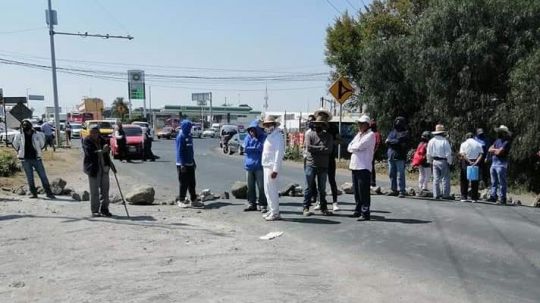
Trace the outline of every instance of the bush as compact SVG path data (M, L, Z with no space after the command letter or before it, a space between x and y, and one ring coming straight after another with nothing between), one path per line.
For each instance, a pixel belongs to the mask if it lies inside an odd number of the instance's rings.
M15 155L12 151L4 150L0 150L0 176L3 177L8 177L16 173L19 169L18 165L18 161Z
M290 146L286 148L285 155L285 160L287 160L298 161L302 159L302 154L300 150L300 147L296 145L297 146Z

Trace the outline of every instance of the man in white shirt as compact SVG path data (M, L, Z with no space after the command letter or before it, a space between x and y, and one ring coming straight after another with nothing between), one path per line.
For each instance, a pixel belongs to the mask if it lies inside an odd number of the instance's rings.
M478 141L473 138L474 137L472 133L467 133L465 137L466 140L461 144L459 154L460 162L460 178L461 200L463 202L468 201L468 196L469 180L467 174L467 166L476 166L478 169L483 157L483 147ZM478 178L475 180L470 180L471 188L471 193L470 197L474 203L478 200L479 196L478 194L479 182Z
M363 115L358 121L359 132L357 134L348 146L348 150L351 154L351 158L349 168L351 169L352 173L353 188L356 206L352 217L357 217L359 221L366 221L370 220L370 193L371 177L372 163L374 155L376 140L374 133L370 130L370 123L371 119L366 115Z
M446 138L446 132L443 125L439 124L432 133L434 136L429 142L427 148L427 154L428 162L432 163L433 171L433 195L435 199L444 198L442 199L452 200L450 193L450 166L452 163L452 155L450 143ZM440 187L441 181L443 184L443 189L442 194Z
M276 117L268 116L263 122L263 126L267 135L263 148L262 157L262 162L264 177L264 189L268 205L268 212L263 215L263 218L268 221L273 221L281 219L279 211L279 174L281 170L285 147L284 137L280 129L278 128L279 124L276 120Z

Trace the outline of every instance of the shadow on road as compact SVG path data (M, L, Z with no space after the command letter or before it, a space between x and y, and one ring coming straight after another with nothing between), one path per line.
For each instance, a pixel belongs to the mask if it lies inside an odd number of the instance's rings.
M394 223L411 224L425 224L432 223L432 221L423 220L413 219L397 219L387 218L383 216L376 216L372 215L371 217L372 221L378 221Z
M0 221L14 220L17 219L29 217L34 217L30 215L6 215L4 216L0 216Z
M222 202L211 202L213 203L205 204L204 209L219 209L223 207L237 205L243 205L241 204L230 203Z
M115 215L114 217L113 215L113 219L119 220L123 220L140 221L156 221L156 219L152 216L130 216L129 218L126 216L121 216Z
M341 222L324 219L309 217L311 218L283 218L282 221L299 223L318 224L340 224Z
M0 202L18 202L22 201L21 199L7 198L0 198Z

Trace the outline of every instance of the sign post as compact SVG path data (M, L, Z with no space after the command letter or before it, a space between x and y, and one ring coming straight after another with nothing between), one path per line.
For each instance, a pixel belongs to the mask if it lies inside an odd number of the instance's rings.
M329 89L329 91L340 105L339 112L339 134L341 137L342 117L342 110L343 104L354 94L354 89L351 84L346 77L342 76L333 83ZM338 161L342 160L341 159L341 144L338 145Z
M131 99L143 99L143 114L146 118L146 105L145 90L144 71L140 70L128 70L128 75L129 111L129 118L132 119L132 104Z
M5 137L5 142L6 146L8 146L8 142L7 125L7 115L6 106L3 95L3 90L4 89L0 88L0 101L2 101L3 107L3 112L4 116L3 121L4 121Z
M212 94L213 93L210 92L206 93L192 93L192 101L196 101L198 106L201 106L201 115L205 115L203 113L204 111L202 107L207 106L207 102L210 102L209 115L210 125L213 121L213 118L212 113L213 115L212 108ZM204 120L207 120L203 118L203 129L204 127Z

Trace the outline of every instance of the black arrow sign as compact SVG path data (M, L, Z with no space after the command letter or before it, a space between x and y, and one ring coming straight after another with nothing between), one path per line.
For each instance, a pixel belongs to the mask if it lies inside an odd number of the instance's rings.
M344 95L348 93L352 93L352 89L347 88L344 84L343 86L343 81L339 81L338 84L338 99L341 99Z

